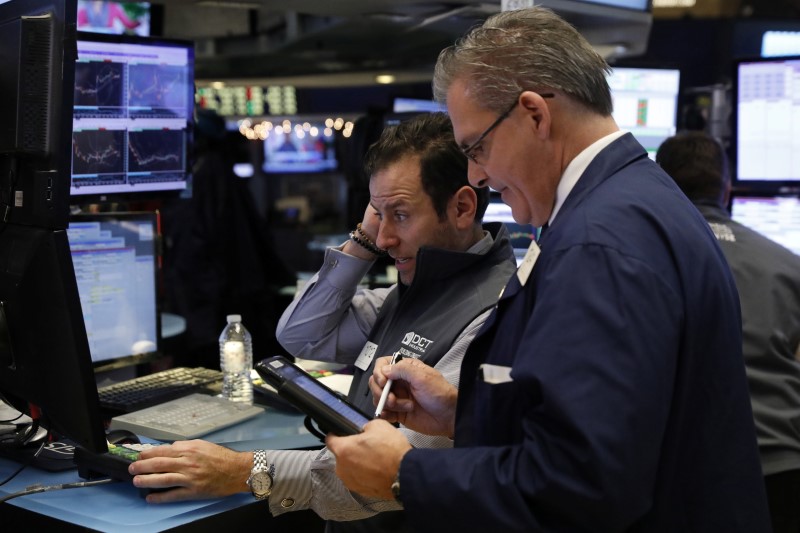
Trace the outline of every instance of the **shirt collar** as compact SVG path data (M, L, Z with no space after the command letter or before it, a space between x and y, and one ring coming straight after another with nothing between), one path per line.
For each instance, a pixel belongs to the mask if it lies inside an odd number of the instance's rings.
M580 152L568 165L563 173L557 188L556 195L556 201L551 215L547 224L551 224L571 191L593 159L605 148L617 139L627 133L623 131L616 131L599 139Z
M492 247L494 243L494 240L492 236L488 231L484 230L483 232L484 234L483 238L478 241L465 251L469 253L479 254L482 255L488 252Z

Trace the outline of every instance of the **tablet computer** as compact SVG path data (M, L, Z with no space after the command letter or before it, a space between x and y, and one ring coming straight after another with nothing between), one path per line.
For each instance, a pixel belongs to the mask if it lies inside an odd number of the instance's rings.
M275 356L261 360L255 367L259 375L276 389L279 395L283 396L300 410L313 419L324 433L330 432L340 436L344 436L361 433L363 426L372 419L340 395L320 382L283 356Z

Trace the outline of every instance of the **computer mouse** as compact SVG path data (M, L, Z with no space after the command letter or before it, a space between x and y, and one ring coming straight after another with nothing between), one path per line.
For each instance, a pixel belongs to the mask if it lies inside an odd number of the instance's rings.
M107 432L106 437L107 441L112 444L137 444L141 442L137 435L130 431L122 429L115 429Z

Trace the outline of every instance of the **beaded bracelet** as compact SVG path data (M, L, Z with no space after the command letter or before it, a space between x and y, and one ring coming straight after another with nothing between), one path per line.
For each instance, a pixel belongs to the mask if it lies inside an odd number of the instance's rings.
M359 222L356 229L350 232L350 239L371 253L378 256L383 256L387 254L387 252L377 247L372 241L363 231Z

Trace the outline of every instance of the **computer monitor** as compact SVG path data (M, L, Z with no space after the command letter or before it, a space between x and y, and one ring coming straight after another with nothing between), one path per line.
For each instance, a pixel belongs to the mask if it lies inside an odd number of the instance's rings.
M149 2L121 2L106 0L78 0L77 22L79 31L85 31L101 33L125 34L134 34L142 36L150 36L150 11L151 7Z
M71 133L73 70L75 47L75 0L12 0L0 5L0 221L44 227L64 229L67 225L69 209L69 182L63 178L69 175L69 138Z
M800 186L800 91L800 85L796 82L800 73L800 56L793 57L742 59L734 62L735 75L734 80L735 152L735 179L739 184L760 187Z
M731 215L734 220L762 234L768 238L787 248L796 254L800 255L800 198L792 196L744 196L734 195L731 200Z
M536 238L537 232L536 228L529 224L519 224L513 218L511 207L501 201L496 199L492 199L487 206L483 219L484 222L501 222L505 224L509 232L511 243L518 266L521 263L532 241Z
M395 97L393 100L392 113L412 113L435 112L447 112L446 106L443 104L429 99L425 99L401 97Z
M69 213L68 194L71 105L62 106L65 100L71 103L74 66L76 0L12 0L0 5L0 125L0 167L16 171L11 183L5 183L2 192L18 199L4 206L9 218L0 223L0 397L21 411L31 415L38 424L49 429L58 438L67 438L91 453L101 453L107 450L87 338L82 319L80 302L65 229ZM24 448L33 432L27 431L14 438L10 445L17 449ZM27 72L22 65L32 65L36 73ZM42 90L46 99L30 99L31 95L39 97Z
M100 197L101 201L123 196L132 201L131 194L148 200L157 195L176 196L187 187L190 176L190 151L194 121L194 51L191 42L133 36L78 33L78 58L75 69L74 106L72 136L72 181L70 191L74 203L90 203L88 196Z
M96 372L137 364L153 359L159 354L160 327L157 282L158 248L158 231L157 212L141 212L137 213L107 213L74 215L67 230L72 260L74 266L92 362Z
M335 146L335 129L322 122L313 122L306 121L293 123L287 119L275 124L265 130L265 137L263 141L264 153L264 159L262 170L266 173L313 173L335 171L338 167Z
M647 151L650 158L654 159L658 148L665 139L675 134L677 130L678 104L680 81L680 73L679 69L663 68L614 67L608 79L614 107L613 115L620 128L631 132Z
M770 30L764 32L762 37L761 52L761 57L772 57L800 55L800 30L792 31Z

